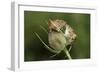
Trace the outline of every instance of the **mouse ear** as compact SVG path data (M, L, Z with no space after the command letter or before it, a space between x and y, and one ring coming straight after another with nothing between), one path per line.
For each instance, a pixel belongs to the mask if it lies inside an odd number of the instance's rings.
M50 25L57 28L57 23L56 25L55 20L53 20L49 19Z
M49 29L54 29L55 27L53 20L49 19L49 24L48 22Z
M53 20L49 19L48 24L50 27L52 25L51 21Z
M53 27L52 22L51 24L52 20L50 19L49 18L48 27L50 31Z
M49 23L53 25L53 23L54 25L53 20L49 19Z

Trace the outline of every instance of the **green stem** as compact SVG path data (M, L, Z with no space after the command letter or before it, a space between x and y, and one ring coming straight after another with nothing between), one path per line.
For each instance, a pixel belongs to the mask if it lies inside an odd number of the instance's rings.
M70 61L72 58L70 55L69 51L66 49L64 49L64 51L67 56Z
M71 45L68 51L70 52L72 48L72 47Z
M44 27L40 25L40 29L41 27L48 35L48 32Z

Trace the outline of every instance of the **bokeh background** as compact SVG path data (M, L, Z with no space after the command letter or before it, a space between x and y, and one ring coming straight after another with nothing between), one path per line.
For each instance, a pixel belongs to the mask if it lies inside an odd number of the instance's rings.
M40 24L41 25L48 30L48 26L47 21L48 23L49 19L61 19L66 21L75 31L77 35L77 37L70 52L71 55L73 59L86 59L90 58L90 14L78 13L66 13L50 12L28 11L24 11L24 60L25 62L36 61L53 60L62 60L66 59L65 54L62 52L56 56L52 58L49 56L51 56L54 54L52 53L45 48L44 46L37 37L37 36L34 35L34 32L37 32L44 42L48 45L48 36L44 31L44 30L40 28Z

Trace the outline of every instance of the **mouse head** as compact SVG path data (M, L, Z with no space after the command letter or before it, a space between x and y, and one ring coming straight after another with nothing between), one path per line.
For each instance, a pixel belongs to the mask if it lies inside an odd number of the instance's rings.
M50 30L54 30L58 32L62 29L60 28L63 28L66 24L67 23L63 20L55 19L57 20L51 20L50 18L49 23L49 30L52 31Z

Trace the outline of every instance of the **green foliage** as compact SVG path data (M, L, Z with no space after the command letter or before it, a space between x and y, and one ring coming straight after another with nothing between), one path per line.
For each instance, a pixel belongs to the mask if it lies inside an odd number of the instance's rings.
M37 37L33 35L33 32L37 32L42 39L47 45L49 44L48 41L48 34L45 32L44 31L40 26L44 26L42 27L46 28L46 29L48 33L48 26L47 21L48 23L49 19L61 19L67 21L67 22L75 31L77 35L77 37L70 52L71 55L73 59L83 59L90 58L90 14L76 13L64 13L48 12L41 12L29 11L25 11L24 14L24 24L25 22L24 27L24 50L25 48L24 55L24 60L27 61L33 61L50 60L59 60L66 59L65 54L62 52L54 57L49 57L53 55L54 54L49 51L49 49L48 51L45 47Z

